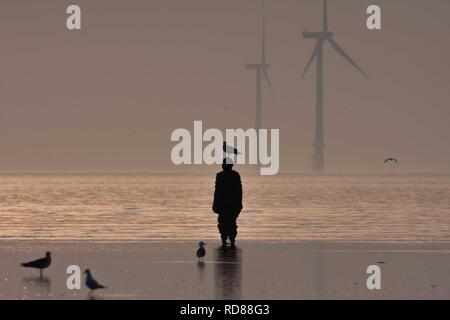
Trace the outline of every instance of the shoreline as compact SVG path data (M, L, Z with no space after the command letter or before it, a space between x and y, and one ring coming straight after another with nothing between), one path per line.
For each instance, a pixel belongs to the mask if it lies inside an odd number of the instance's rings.
M263 239L253 240L243 239L241 240L237 239L237 244L266 245L276 245L299 246L305 249L314 247L327 248L327 250L339 251L346 250L356 251L360 250L367 251L394 251L398 250L405 251L415 251L419 250L426 251L437 251L446 250L450 251L450 242L397 242L381 241L377 242L371 241L330 241L326 240L322 241L308 240L281 240ZM45 246L76 245L85 244L111 246L125 246L132 245L145 246L149 245L164 246L169 246L183 244L190 244L195 246L199 240L193 239L177 239L173 240L157 239L150 239L145 241L137 240L123 240L113 241L107 240L103 241L97 240L41 240L23 239L19 240L13 239L0 240L0 251L6 248L4 246L34 246L38 247ZM204 238L203 241L215 244L220 245L221 240L217 238L216 239Z

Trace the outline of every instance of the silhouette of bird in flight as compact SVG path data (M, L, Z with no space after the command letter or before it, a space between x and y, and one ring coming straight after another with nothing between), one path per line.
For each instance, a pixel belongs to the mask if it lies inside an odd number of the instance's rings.
M205 242L201 241L199 243L199 247L196 253L197 257L198 257L199 261L203 262L203 259L206 254L206 249L203 247L207 244Z
M106 289L106 287L100 284L93 278L90 270L88 269L86 269L84 273L86 274L85 285L91 290L90 293L91 295L95 289Z
M232 147L227 145L226 141L224 141L223 144L223 151L228 154L234 154L238 155L242 154L238 151L238 149Z
M385 160L384 163L393 162L398 163L398 160L394 158L389 158Z
M33 268L41 270L40 271L40 276L42 279L43 275L43 269L45 269L49 267L51 263L51 254L50 252L46 252L46 254L44 258L42 258L32 261L24 263L21 264L21 266L29 268Z

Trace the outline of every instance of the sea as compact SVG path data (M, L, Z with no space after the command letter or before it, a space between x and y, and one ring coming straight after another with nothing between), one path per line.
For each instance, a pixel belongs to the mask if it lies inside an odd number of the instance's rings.
M217 216L212 211L215 175L133 174L0 174L0 240L21 241L73 241L118 242L184 241L218 239ZM242 179L244 196L244 208L238 220L238 239L248 240L301 242L306 241L348 242L425 243L450 243L450 174L295 174L272 176L244 175Z

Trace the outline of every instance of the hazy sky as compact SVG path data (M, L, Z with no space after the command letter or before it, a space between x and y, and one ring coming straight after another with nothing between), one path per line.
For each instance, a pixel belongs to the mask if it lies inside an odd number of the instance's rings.
M177 171L170 158L172 129L181 128L192 129L194 120L202 120L206 128L254 128L255 116L255 73L244 69L244 63L257 62L260 56L260 0L158 0L32 1L2 0L0 4L0 48L1 52L0 101L0 171ZM401 171L450 171L450 18L450 1L446 0L329 0L329 23L337 41L370 76L366 80L326 44L325 49L325 106L326 166L328 171L381 171L386 169L382 163L385 157L399 157ZM310 171L314 128L315 68L311 69L304 81L300 77L315 43L302 38L302 31L320 31L322 3L316 0L266 0L268 56L271 66L270 72L278 102L275 107L264 87L263 128L280 128L281 171ZM370 31L365 27L366 9L369 4L379 4L383 9L382 31ZM74 2L82 8L82 31L66 30L66 7Z

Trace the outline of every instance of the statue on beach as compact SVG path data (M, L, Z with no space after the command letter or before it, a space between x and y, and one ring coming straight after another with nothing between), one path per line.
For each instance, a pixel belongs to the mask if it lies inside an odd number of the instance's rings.
M237 234L237 226L236 221L243 207L242 204L242 188L241 179L239 173L233 170L233 163L231 159L225 158L222 165L223 171L219 172L216 177L213 207L213 211L218 214L218 228L221 235L222 243L222 249L227 249L227 239L231 241L230 249L235 249L235 241Z

